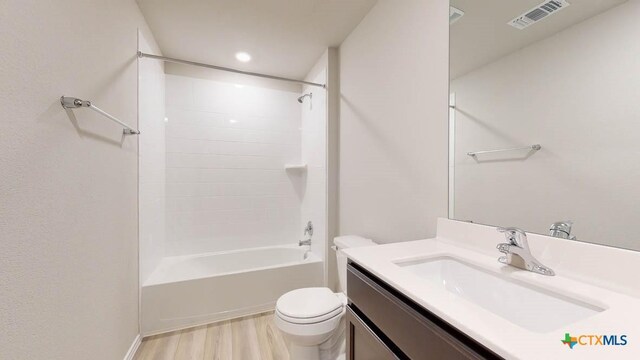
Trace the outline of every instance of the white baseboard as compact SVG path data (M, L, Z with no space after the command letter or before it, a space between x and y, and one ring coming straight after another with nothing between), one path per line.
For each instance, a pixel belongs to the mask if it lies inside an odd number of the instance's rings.
M236 319L248 316L251 316L275 310L275 302L226 312L193 317L188 323L175 323L153 331L142 331L144 338L148 337L182 330L224 321Z
M127 352L124 358L124 360L133 360L134 357L141 343L141 338L140 334L138 334Z

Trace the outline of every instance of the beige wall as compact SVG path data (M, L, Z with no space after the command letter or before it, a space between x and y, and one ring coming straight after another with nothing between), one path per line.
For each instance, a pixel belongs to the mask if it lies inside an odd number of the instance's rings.
M456 93L455 182L455 218L502 226L518 226L530 231L546 234L553 221L574 220L573 233L581 240L640 250L637 238L628 235L629 224L637 223L638 213L640 172L638 143L639 81L640 26L635 15L640 13L640 1L633 0L529 46L455 80L451 90ZM523 160L526 151L479 157L479 163L465 154L470 151L529 145L540 143L543 149Z
M153 39L134 0L48 2L47 1L4 1L0 13L0 77L0 245L0 359L122 359L138 332L137 137L122 138L122 128L87 109L76 110L70 118L60 106L59 99L62 94L90 99L107 111L136 126L137 108L137 28L142 27L148 41Z
M339 233L344 234L360 234L381 242L392 242L424 238L435 235L437 216L447 216L447 172L448 36L448 0L408 0L402 1L380 0L340 47L340 166Z
M327 52L327 170L327 236L328 240L326 252L328 256L325 264L327 271L327 285L336 292L339 288L337 270L337 260L333 246L333 238L339 234L339 159L340 155L339 142L340 112L340 96L339 53L338 48L329 48Z

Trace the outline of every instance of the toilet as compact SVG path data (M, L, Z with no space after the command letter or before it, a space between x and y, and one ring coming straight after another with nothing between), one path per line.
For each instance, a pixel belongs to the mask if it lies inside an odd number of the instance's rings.
M335 360L344 358L345 330L344 315L346 310L347 298L346 292L347 258L342 251L343 249L376 245L372 240L357 236L341 236L334 239L336 250L339 284L339 292L335 293L326 287L317 287L296 289L281 296L276 303L275 324L289 341L291 359L302 360Z

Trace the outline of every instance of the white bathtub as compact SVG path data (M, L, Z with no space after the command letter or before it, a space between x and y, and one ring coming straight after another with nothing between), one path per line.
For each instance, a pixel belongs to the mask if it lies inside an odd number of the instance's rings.
M288 291L301 287L322 286L323 278L323 267L320 258L310 252L305 260L306 247L301 248L296 245L292 245L225 252L164 258L156 269L142 287L142 334L145 336L257 313L272 310L278 297Z

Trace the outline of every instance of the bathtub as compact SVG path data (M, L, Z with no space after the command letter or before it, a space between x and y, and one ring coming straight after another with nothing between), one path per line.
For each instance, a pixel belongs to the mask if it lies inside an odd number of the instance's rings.
M249 249L219 253L202 254L164 258L143 285L141 295L141 324L143 336L151 335L272 310L279 296L291 290L302 287L323 286L323 264L320 257L296 245Z

